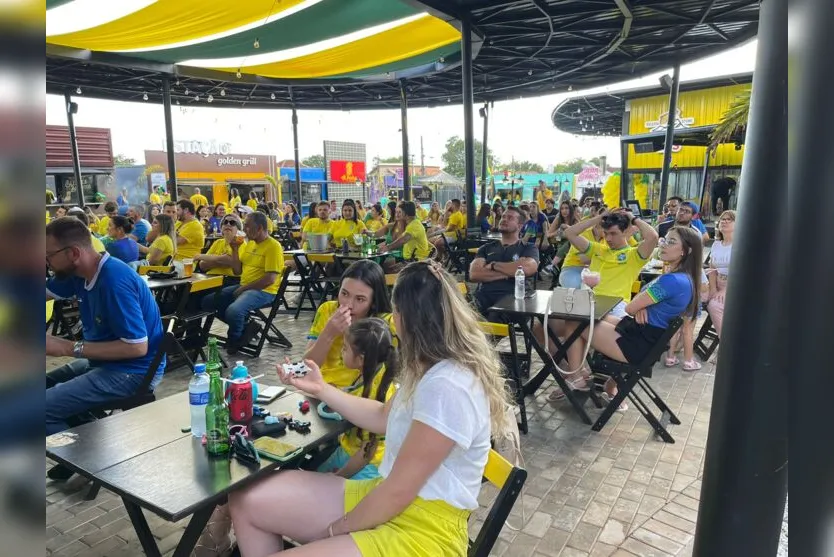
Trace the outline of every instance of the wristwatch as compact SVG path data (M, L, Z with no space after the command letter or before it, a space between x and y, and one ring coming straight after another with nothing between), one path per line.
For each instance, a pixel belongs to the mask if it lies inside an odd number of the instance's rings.
M83 340L78 340L80 341L75 342L73 346L73 356L77 358L81 358L83 354L84 342Z
M630 223L632 226L634 225L636 220L640 219L640 217L638 216L636 216L632 218Z

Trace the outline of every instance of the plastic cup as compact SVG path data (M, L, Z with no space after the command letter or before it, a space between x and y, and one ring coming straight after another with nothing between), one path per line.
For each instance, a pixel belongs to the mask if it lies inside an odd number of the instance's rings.
M183 275L186 279L193 275L193 270L194 266L193 259L183 259Z

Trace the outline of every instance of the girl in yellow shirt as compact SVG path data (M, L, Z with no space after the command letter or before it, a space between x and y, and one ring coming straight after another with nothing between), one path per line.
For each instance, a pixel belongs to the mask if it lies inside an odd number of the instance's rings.
M154 219L152 223L152 229L156 233L155 238L149 247L139 245L140 252L147 254L147 260L149 265L162 265L170 256L172 260L176 252L176 247L177 243L175 226L173 220L170 216L163 214L159 214Z
M229 207L232 209L242 204L241 198L237 189L232 188L230 194L231 194L231 198L229 202Z

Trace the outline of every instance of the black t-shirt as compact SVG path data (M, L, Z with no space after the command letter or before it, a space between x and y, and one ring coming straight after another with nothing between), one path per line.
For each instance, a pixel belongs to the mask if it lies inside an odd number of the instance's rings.
M502 263L513 262L525 257L539 261L539 250L534 244L528 244L520 240L514 244L504 245L497 241L484 245L477 250L476 258L484 258L487 265L493 262ZM514 293L514 277L507 277L507 279L481 283L476 292L476 300L482 313L489 307L505 296ZM532 280L529 276L526 281L526 289L530 290L532 286Z
M558 216L559 212L555 207L549 211L545 208L542 212L545 216L547 220L547 221L552 223L554 219Z
M659 224L657 228L659 238L664 238L669 230L673 227L677 225L675 219L671 219ZM693 229L701 236L701 233L699 229L691 223L690 223L689 227Z
M719 178L712 183L711 192L713 197L723 197L728 195L731 189L735 188L736 184L735 180L728 178Z

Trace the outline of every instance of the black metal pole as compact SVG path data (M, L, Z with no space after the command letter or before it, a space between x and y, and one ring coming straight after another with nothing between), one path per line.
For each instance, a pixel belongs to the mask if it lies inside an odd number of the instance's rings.
M680 65L675 63L669 101L669 106L663 156L663 162L661 176L659 208L664 206L666 200L668 188L672 154L677 107L678 94L680 81Z
M830 279L830 262L816 261L803 269L809 280L797 292L794 272L802 250L793 249L816 231L808 228L807 208L804 213L793 203L792 215L802 215L776 228L762 218L776 197L784 195L783 184L787 183L787 95L788 53L785 27L788 0L764 0L760 5L758 42L744 164L744 179L739 188L738 217L735 228L719 358L715 379L693 556L776 555L787 492L788 396L793 390L804 399L817 385L804 392L798 378L815 374L814 366L802 368L799 355L806 349L820 355L826 348L824 331L813 331L813 315L819 316L818 323L829 323L830 314L822 321L824 298L832 299L830 288L823 287ZM814 305L801 308L795 320L786 315L797 308L797 295ZM830 483L814 486L831 502ZM814 429L814 440L819 434L819 423L805 425ZM809 465L813 470L826 468L821 461ZM761 311L765 308L781 308L785 311ZM807 153L808 157L822 155L821 151ZM799 551L797 555L823 555ZM830 441L822 443L830 453ZM806 188L804 193L822 190ZM831 468L824 471L831 479Z
M626 207L625 203L628 198L628 187L629 183L628 166L628 159L629 147L628 143L621 141L621 170L620 174L621 176L620 193L621 207ZM641 209L648 209L648 207L641 207Z
M302 191L300 177L300 165L298 139L298 119L296 109L294 106L292 109L292 123L293 135L294 157L295 179L295 183L297 194L297 201L299 209L303 203L302 198Z
M465 17L461 22L462 46L462 104L464 112L464 139L465 173L464 179L465 189L465 198L467 202L467 227L476 227L475 218L476 210L474 197L475 187L474 134L473 105L473 94L471 22Z
M706 215L705 204L706 189L708 181L709 161L712 149L708 146L705 151L702 178L702 182L700 198L700 212L702 217ZM710 213L711 216L715 216Z
M410 167L407 119L407 98L406 81L402 78L399 83L400 87L401 113L402 162L403 174L403 200L411 200L411 184Z
M178 201L178 196L176 176L176 165L172 121L171 104L171 96L170 81L168 77L163 77L162 83L163 87L163 105L165 122L166 144L167 151L168 173L169 178L168 183L168 192L172 201Z
M77 111L77 103L73 103L70 92L65 92L65 107L67 115L71 153L73 167L73 171L79 196L79 206L83 208L85 204L83 188L81 177L80 160L78 148L76 132L74 122L74 115Z
M483 131L482 154L481 169L481 203L487 202L486 198L486 194L488 163L488 146L487 148L488 137L489 103L485 101L483 108L483 118L484 122Z

